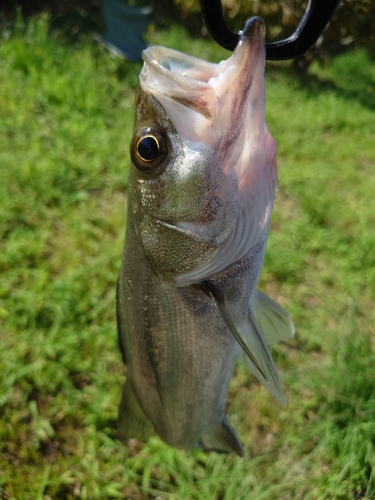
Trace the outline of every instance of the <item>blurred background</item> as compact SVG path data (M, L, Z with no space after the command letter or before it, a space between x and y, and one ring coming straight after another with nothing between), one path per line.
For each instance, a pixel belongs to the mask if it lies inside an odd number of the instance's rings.
M312 51L315 56L323 57L329 54L339 53L343 50L364 47L372 54L375 50L375 9L374 0L341 0L332 20L318 44ZM4 21L13 22L18 8L24 19L42 12L48 12L53 21L52 26L73 30L69 36L76 36L80 33L103 28L103 5L114 0L65 0L61 1L41 0L0 0L0 10ZM303 14L308 3L304 0L267 0L262 2L247 0L223 0L221 4L228 27L235 32L241 30L250 15L260 16L266 21L268 40L282 39L292 34ZM117 2L134 8L151 7L154 13L153 20L158 28L164 28L173 23L182 23L189 33L195 36L207 35L201 19L199 0L117 0ZM309 54L309 60L313 55Z
M99 1L0 1L0 499L195 499L202 500L375 499L375 147L375 1L343 0L315 48L296 61L266 63L267 123L278 143L279 189L276 200L265 263L259 287L289 311L298 330L295 339L272 350L285 385L288 405L283 409L239 363L229 391L229 417L246 446L246 458L171 449L154 436L147 445L133 440L121 444L116 433L116 418L125 372L117 344L115 313L115 289L124 240L133 104L141 63L123 59L105 45L106 28ZM145 43L169 46L215 63L231 55L211 41L203 26L196 0L162 0L133 3L135 8L153 7L144 35ZM303 12L305 3L298 1L222 1L228 26L237 32L251 14L264 17L270 41L291 35Z

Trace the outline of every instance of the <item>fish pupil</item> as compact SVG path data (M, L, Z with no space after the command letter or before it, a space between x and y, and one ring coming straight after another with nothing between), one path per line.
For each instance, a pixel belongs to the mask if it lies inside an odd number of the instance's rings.
M159 143L154 137L150 136L145 136L139 143L137 148L139 156L145 161L151 161L157 158L159 154Z

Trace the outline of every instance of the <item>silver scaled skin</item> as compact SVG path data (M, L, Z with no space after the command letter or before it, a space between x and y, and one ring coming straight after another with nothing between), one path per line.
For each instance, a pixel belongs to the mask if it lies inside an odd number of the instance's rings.
M119 414L119 431L124 438L135 437L145 442L154 430L168 445L187 450L200 448L243 455L243 447L224 413L229 385L239 355L267 389L285 405L281 382L267 344L293 335L293 326L286 311L256 289L262 266L277 180L276 145L264 123L264 26L259 18L253 18L247 24L238 46L230 59L218 65L210 64L172 50L156 47L149 48L142 54L145 62L137 95L134 132L131 148L132 163L129 186L128 213L125 246L117 293L117 309L119 340L127 372Z

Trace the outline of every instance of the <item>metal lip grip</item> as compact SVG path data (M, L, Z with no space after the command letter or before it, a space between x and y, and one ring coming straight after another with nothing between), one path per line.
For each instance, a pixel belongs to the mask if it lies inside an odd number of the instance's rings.
M287 39L266 44L266 59L271 60L281 60L292 59L302 55L312 47L323 31L330 19L340 0L310 0L305 12L294 33ZM240 36L230 31L226 26L223 18L221 0L200 0L204 22L210 34L217 43L228 50L233 51L237 45Z

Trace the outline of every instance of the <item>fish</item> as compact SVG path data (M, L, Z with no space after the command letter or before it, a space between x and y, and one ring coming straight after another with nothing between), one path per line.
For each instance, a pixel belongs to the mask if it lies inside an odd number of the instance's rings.
M169 446L187 450L199 449L244 455L243 445L225 413L229 387L236 363L239 358L282 405L286 403L281 381L268 345L294 336L294 327L289 315L281 306L256 288L262 268L278 179L276 157L277 146L265 123L265 27L261 18L251 18L240 35L239 43L228 60L213 64L175 50L157 46L148 47L142 55L144 61L136 97L134 130L130 148L131 166L128 196L128 214L124 250L117 288L117 316L119 343L127 372L118 417L118 430L123 439L136 438L146 443L154 431Z

